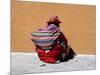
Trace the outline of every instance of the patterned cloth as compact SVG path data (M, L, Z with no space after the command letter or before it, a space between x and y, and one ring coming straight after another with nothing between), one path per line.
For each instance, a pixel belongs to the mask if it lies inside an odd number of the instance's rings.
M45 50L49 50L54 46L56 42L55 42L61 33L60 29L56 26L56 25L52 24L46 27L47 28L37 29L39 30L31 34L31 38L33 42L34 43L36 43L34 44L40 47Z

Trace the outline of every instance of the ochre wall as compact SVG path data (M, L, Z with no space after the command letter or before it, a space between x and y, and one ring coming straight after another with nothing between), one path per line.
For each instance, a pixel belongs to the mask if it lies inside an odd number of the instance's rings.
M60 20L62 20L61 26L60 28L63 32L67 38L69 42L69 43L77 54L78 53L85 54L83 53L90 54L95 54L96 46L96 12L96 6L86 5L81 5L65 4L47 3L29 2L17 1L17 2L13 0L11 8L12 8L11 13L11 47L12 51L21 52L34 52L34 45L30 39L29 37L31 32L33 32L37 30L39 28L46 26L46 23L45 23L48 19L48 18L52 16L57 15L59 16Z

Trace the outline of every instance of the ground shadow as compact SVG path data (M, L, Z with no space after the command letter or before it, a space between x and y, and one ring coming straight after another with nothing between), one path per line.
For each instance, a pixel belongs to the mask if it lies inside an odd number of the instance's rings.
M71 47L69 53L65 56L64 61L61 57L60 61L62 62L69 61L69 60L74 58L76 54L72 48Z

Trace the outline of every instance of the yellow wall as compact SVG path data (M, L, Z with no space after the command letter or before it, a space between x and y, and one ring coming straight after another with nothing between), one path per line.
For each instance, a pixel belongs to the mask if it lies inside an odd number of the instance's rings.
M95 54L96 46L96 20L96 6L85 5L81 5L65 4L46 3L30 2L17 1L17 2L13 0L11 8L12 8L11 13L11 47L12 51L23 52L33 52L34 48L34 44L32 42L29 37L30 33L33 32L39 28L46 26L46 23L45 23L48 19L50 17L56 15L58 15L62 21L61 26L60 28L68 39L69 43L75 51L77 53Z

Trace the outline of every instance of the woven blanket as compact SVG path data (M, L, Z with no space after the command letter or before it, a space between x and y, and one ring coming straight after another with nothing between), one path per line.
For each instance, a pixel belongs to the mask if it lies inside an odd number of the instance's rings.
M57 39L61 32L59 28L52 24L50 25L49 26L45 28L39 29L35 32L31 34L31 38L34 44L40 47L45 50L49 50L53 47L51 46L54 46L56 38Z

